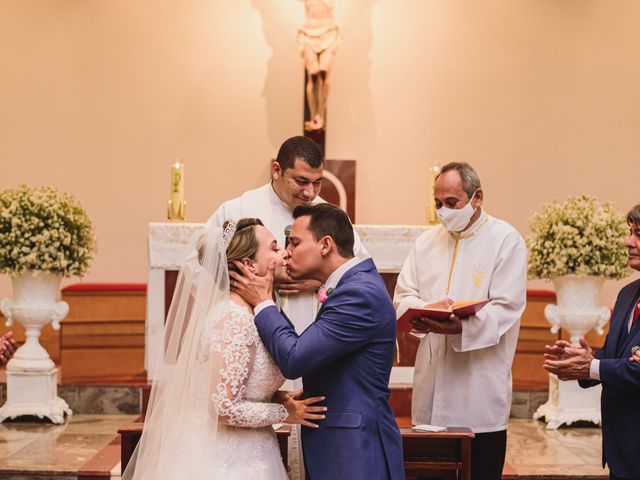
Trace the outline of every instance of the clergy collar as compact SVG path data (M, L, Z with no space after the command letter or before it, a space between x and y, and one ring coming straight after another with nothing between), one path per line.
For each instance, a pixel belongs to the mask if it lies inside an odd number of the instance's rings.
M481 209L481 214L477 220L469 227L465 230L461 232L449 232L452 237L456 239L465 239L473 236L485 225L488 220L488 217L484 210Z

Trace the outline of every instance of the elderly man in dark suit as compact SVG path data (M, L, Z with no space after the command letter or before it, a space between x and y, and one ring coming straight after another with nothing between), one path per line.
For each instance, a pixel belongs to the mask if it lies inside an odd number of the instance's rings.
M550 372L555 373L562 380L577 379L584 389L602 383L601 409L603 432L603 465L608 463L611 479L640 479L640 463L637 458L640 453L640 409L638 405L640 394L640 343L640 280L636 280L623 288L618 295L611 318L610 327L604 346L594 354L584 339L580 338L580 348L559 340L552 346L546 346L544 367ZM631 268L640 271L640 203L628 211L627 220L630 227L630 234L624 245L628 248L628 263Z

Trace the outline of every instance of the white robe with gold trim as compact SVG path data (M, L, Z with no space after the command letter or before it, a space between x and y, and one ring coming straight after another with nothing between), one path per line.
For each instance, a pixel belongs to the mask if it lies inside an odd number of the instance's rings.
M463 320L463 333L456 335L426 334L421 340L416 359L412 405L412 420L414 424L469 427L476 433L506 430L511 404L511 368L516 347L521 317L526 301L527 250L521 235L507 223L489 216L483 212L477 222L460 236L454 262L455 236L449 233L441 225L428 230L417 239L399 275L394 297L398 318L410 307L419 307L448 297L454 300L477 300L490 299L490 303L475 315Z

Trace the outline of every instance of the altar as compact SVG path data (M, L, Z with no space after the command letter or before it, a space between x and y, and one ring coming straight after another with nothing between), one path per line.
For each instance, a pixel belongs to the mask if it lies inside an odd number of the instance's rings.
M149 223L148 230L149 264L148 277L145 340L145 366L149 380L155 379L161 359L164 322L170 305L180 263L186 256L186 248L192 235L204 224L175 222L176 223ZM388 290L392 291L398 274L415 241L430 226L382 225L355 225L354 227L386 283ZM391 375L390 384L408 384L412 383L415 354L418 339L408 334L400 334L398 341L398 350Z

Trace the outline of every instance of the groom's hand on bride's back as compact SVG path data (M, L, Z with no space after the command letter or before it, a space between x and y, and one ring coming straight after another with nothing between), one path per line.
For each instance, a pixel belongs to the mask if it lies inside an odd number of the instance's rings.
M238 294L248 303L254 307L264 301L273 299L273 280L276 263L273 259L269 264L267 272L265 276L261 277L254 274L244 265L238 261L234 262L242 274L231 271L230 275L232 278L230 287L231 291Z
M303 398L303 390L288 392L280 392L279 398L282 405L286 408L289 415L283 422L293 424L300 424L312 428L318 428L317 423L313 423L314 420L319 421L325 419L324 413L328 410L325 406L317 405L313 405L325 400L325 397L317 397Z

